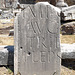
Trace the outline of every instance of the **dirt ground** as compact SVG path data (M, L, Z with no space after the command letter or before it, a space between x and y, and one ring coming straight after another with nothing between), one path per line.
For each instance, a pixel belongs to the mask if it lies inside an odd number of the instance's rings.
M12 70L13 68L14 67L9 68L11 67L1 66L0 67L0 75L14 75Z
M64 43L71 44L75 43L75 35L60 35L61 41L61 43Z

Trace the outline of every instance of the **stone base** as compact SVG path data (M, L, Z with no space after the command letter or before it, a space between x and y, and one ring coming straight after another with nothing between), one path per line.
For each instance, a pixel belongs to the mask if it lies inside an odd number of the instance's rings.
M14 63L14 46L0 46L0 65L13 65Z

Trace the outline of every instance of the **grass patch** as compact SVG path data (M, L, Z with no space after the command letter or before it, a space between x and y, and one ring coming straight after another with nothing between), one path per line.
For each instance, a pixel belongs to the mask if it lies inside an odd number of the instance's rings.
M8 73L11 74L13 73L11 69L8 68Z

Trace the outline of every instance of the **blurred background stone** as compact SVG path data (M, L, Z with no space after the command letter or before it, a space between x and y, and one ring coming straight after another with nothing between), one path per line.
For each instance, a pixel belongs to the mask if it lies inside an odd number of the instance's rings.
M68 22L70 23L66 23L61 26L61 33L64 35L70 35L75 34L75 22Z
M75 0L65 0L65 1L69 6L74 5L75 5Z

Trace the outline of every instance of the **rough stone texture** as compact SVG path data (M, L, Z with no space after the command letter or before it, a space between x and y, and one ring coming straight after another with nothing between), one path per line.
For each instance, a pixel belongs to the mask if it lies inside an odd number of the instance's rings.
M6 8L11 8L15 0L5 0L5 4Z
M62 57L60 58L65 59L75 59L75 43L73 44L61 44L61 51Z
M5 8L4 0L0 0L0 6L1 10L3 8Z
M0 46L0 65L13 65L14 63L14 46Z
M3 11L1 14L0 19L9 19L14 18L14 14L9 10L10 11Z
M61 31L63 35L70 35L75 34L75 22L68 22L70 23L66 23L61 26Z
M14 64L15 69L14 71L14 75L16 75L18 73L22 75L52 75L57 74L55 75L60 75L60 45L59 36L60 20L59 13L57 12L55 7L46 2L41 2L34 5L31 5L29 6L18 15L15 20L15 52L14 57L15 55Z
M61 13L62 19L63 20L65 21L70 20L75 20L75 5L67 7L66 7L62 9L62 15Z
M0 8L3 9L7 8L11 8L15 0L0 0ZM17 0L17 1L18 1L19 0Z

